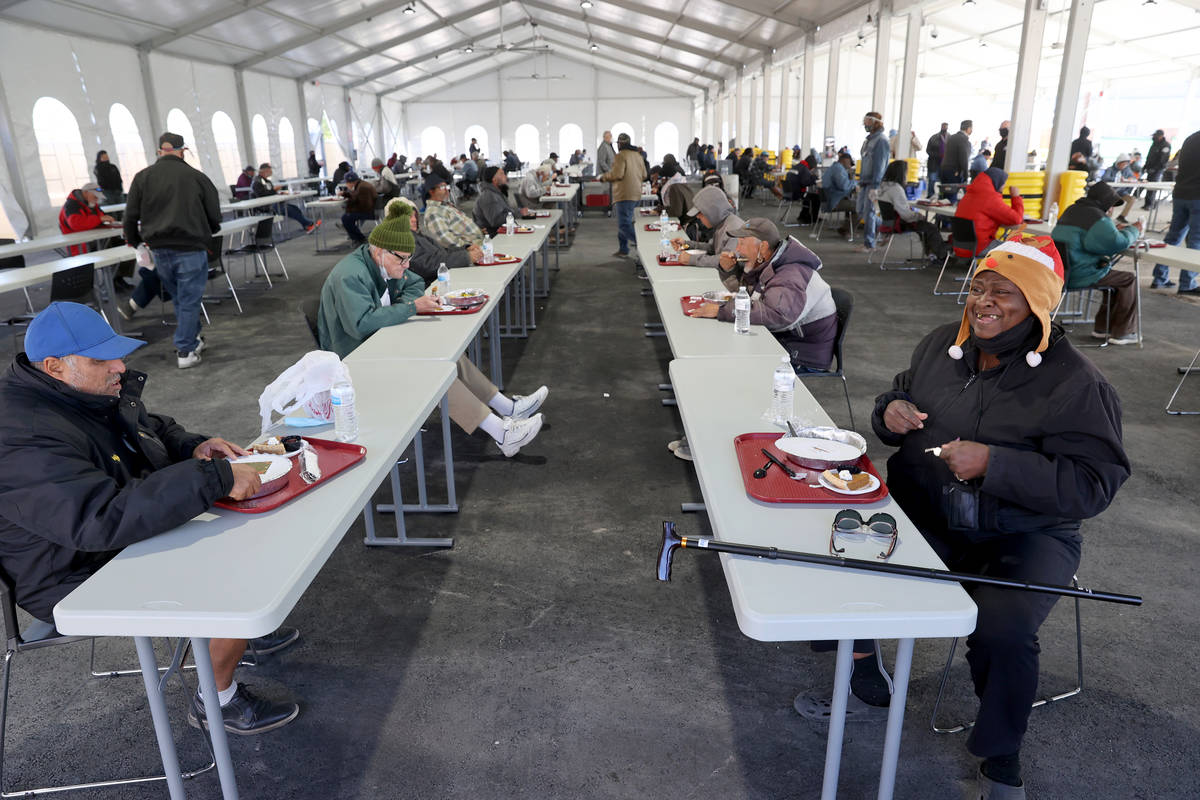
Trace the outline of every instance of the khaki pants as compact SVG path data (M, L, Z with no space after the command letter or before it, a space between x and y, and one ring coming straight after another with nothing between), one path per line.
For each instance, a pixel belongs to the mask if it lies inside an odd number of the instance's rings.
M1110 306L1109 294L1105 293L1100 308L1095 317L1094 332L1103 333L1111 322L1110 336L1121 337L1135 332L1137 309L1137 291L1134 274L1126 271L1110 270L1106 275L1096 282L1097 287L1111 287L1116 290L1112 294Z
M457 362L458 377L452 384L447 393L450 417L467 434L472 434L491 412L488 402L496 395L498 389L464 354Z

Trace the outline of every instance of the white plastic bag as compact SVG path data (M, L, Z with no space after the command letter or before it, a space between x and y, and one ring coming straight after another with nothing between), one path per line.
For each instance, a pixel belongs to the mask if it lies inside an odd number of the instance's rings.
M138 267L143 268L154 269L154 263L150 249L146 243L142 242L136 249L136 263Z
M259 398L262 432L272 425L272 411L285 415L303 408L311 418L329 421L333 418L330 390L337 382L351 382L349 370L336 354L326 351L313 351L308 353L265 388Z

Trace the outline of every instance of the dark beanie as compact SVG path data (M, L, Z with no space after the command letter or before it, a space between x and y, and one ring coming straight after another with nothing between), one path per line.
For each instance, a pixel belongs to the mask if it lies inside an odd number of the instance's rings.
M384 220L374 227L367 238L370 244L386 250L413 254L415 250L415 239L410 226L412 206L397 197L390 201L386 208Z
M1099 181L1091 186L1086 193L1086 197L1096 205L1105 210L1123 204L1123 200L1117 193L1107 182Z
M495 176L500 170L500 167L494 165L486 168L483 172L483 179L485 183L492 183Z
M431 192L439 186L448 183L445 179L438 175L432 173L425 179L424 188L427 193Z

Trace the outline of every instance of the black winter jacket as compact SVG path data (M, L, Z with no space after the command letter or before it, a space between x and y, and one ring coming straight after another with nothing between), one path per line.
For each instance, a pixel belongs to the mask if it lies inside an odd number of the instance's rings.
M1059 326L1053 326L1049 345L1038 368L1029 367L1023 358L1030 347L1022 347L998 367L978 373L978 352L969 341L963 345L964 357L956 361L946 354L960 327L957 322L936 329L916 347L909 369L895 376L893 390L878 396L872 419L873 430L885 444L901 447L888 461L888 486L897 501L923 533L942 534L950 528L943 490L958 483L942 460L923 451L959 438L989 445L989 461L985 477L970 482L979 491L979 527L963 532L972 539L1069 527L1104 511L1131 472L1123 447L1120 402L1116 392L1096 367L1070 344ZM883 415L889 402L906 398L928 415L924 428L896 436L884 426Z
M474 266L466 247L456 247L444 248L435 239L418 230L415 234L416 247L412 255L409 269L423 279L427 287L436 280L439 267L444 262L449 269Z
M189 250L207 250L214 234L221 228L220 202L216 188L206 175L175 156L161 156L154 164L138 172L134 177L129 190L123 220L125 241L134 248L144 240L153 248Z
M51 622L54 605L126 546L180 526L231 492L234 482L231 466L223 459L204 461L191 458L194 448L208 437L188 432L168 417L148 412L140 400L146 375L127 370L119 398L81 393L34 368L22 352L0 379L0 567L16 589L16 602L37 618Z

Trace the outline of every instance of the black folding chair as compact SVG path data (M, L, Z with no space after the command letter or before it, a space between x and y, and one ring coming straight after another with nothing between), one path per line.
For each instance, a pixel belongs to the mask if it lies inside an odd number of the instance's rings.
M853 296L847 291L837 288L831 288L831 294L835 305L837 317L836 333L833 350L833 361L834 369L819 371L798 372L796 376L802 380L810 377L817 378L826 378L833 377L840 378L842 382L850 421L850 430L855 427L846 378L844 373L843 352L843 344L849 321L853 308Z
M924 261L914 266L901 266L887 267L887 259L893 240L896 236L909 235L919 240L919 234L914 230L902 230L902 222L892 203L880 200L878 203L883 224L879 228L879 232L887 235L887 243L883 251L880 264L880 270L912 270L925 269ZM910 239L910 251L909 258L903 264L914 261L912 246L912 239ZM868 256L868 263L872 263L873 253Z
M974 255L977 247L977 240L973 220L966 218L952 217L950 221L951 225L951 238L953 246L947 253L933 289L934 296L949 295L953 294L959 296L960 302L965 293L967 285L973 273L978 258ZM953 249L963 249L972 253L961 289L957 292L945 292L939 291L941 281L951 259L955 257Z
M1051 319L1056 320L1061 316L1064 325L1087 324L1095 324L1095 315L1092 310L1096 292L1101 295L1100 301L1106 309L1106 326L1104 339L1099 343L1076 344L1077 347L1089 347L1104 348L1110 345L1112 304L1116 291L1116 287L1095 285L1073 289L1066 288L1069 282L1071 266L1068 251L1063 247L1058 249L1064 268L1064 288L1058 304ZM1071 302L1072 296L1078 301L1073 308Z

